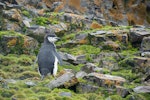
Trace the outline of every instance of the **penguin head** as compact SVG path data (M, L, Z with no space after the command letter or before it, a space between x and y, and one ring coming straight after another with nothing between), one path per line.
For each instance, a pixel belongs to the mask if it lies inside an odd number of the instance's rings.
M60 39L59 37L58 37L54 34L48 34L50 35L46 35L45 39L47 39L45 40L51 43L53 43Z

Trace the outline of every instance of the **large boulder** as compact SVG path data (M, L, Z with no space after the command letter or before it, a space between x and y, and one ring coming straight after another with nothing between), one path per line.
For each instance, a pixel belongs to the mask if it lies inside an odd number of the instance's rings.
M141 50L144 51L149 51L150 53L150 36L148 37L144 37L141 44Z
M0 46L1 44L0 52L6 54L10 53L23 54L23 53L25 54L29 54L34 53L34 50L37 49L38 45L38 42L34 39L28 36L22 35L22 34L10 31L3 31L1 32L0 33Z
M12 9L8 10L3 10L3 15L4 13L5 18L7 18L11 20L14 20L18 22L22 22L22 17L20 13L22 11L15 9Z
M134 57L134 64L136 67L132 70L138 73L141 72L144 74L147 74L145 73L150 74L150 58L142 57Z
M131 28L130 31L129 36L129 40L133 43L141 43L143 38L147 36L150 36L150 31L145 29L146 28L141 27L137 27L139 28Z

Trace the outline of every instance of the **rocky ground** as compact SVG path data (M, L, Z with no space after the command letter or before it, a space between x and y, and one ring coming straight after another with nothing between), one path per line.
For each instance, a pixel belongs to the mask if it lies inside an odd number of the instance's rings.
M0 100L150 100L150 40L149 13L150 5L148 0L143 1L137 0L126 1L116 0L90 0L92 1L84 0L69 0L67 3L66 0L0 0ZM46 31L55 32L57 36L62 39L56 43L57 50L63 59L63 65L59 67L57 76L55 79L51 76L47 76L44 80L41 80L37 69L38 65L34 63L36 57L44 37Z

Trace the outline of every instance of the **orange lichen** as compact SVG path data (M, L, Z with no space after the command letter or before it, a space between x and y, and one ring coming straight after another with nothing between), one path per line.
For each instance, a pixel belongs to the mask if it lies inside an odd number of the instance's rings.
M17 38L14 38L10 40L7 44L8 47L13 46L15 46L17 42Z
M94 0L94 4L98 6L101 4L102 0Z
M87 42L87 40L85 39L83 39L79 41L79 44L86 44Z
M119 11L121 10L115 9L110 9L109 11L111 16L116 20L120 20L123 19L123 14Z
M83 7L81 7L80 2L80 0L69 0L68 5L73 7L79 11L83 13L84 11L85 13L85 8Z
M91 24L91 28L94 29L98 29L102 28L102 25L96 22L94 22Z
M57 7L57 8L53 11L58 12L65 7L66 3L66 1L65 0L61 0L64 2L62 4Z
M104 84L108 85L108 87L111 87L113 85L113 81L109 80L104 80Z

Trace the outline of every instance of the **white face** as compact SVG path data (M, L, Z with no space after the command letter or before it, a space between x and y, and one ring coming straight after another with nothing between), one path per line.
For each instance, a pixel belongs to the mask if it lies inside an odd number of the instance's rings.
M59 39L56 37L48 37L48 41L53 43L57 41Z

